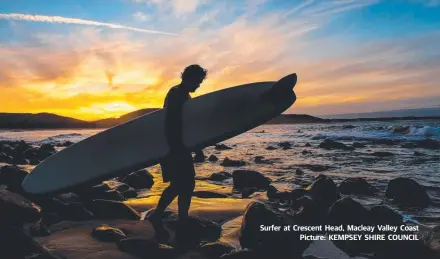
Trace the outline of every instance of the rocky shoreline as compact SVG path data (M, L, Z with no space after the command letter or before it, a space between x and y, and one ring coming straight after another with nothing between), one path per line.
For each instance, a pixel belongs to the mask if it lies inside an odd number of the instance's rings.
M172 236L167 242L158 242L154 228L148 220L149 209L136 205L139 193L158 184L151 173L145 169L106 182L50 197L38 197L26 194L21 188L21 183L28 173L30 165L36 165L49 156L72 143L66 142L56 146L49 144L38 145L21 142L0 142L0 194L0 258L199 258L321 258L307 252L313 242L299 239L300 232L260 232L260 225L301 225L305 226L329 224L380 224L401 225L406 224L402 215L387 205L377 205L367 208L357 201L358 195L366 197L377 194L378 190L364 178L358 177L347 179L336 184L332 178L320 173L310 182L302 182L303 188L295 188L289 191L281 190L266 176L259 171L242 168L247 164L269 165L275 161L258 156L251 162L227 158L219 159L218 153L235 148L221 143L213 147L214 152L208 156L195 157L196 163L216 163L225 168L233 168L231 172L216 172L204 177L199 177L198 181L230 181L230 193L196 189L194 206L196 211L198 201L210 204L238 201L243 210L227 217L202 216L210 213L192 214L188 236L190 247L185 252L175 248ZM438 258L440 254L440 227L430 226L417 233L421 241L384 241L378 242L340 241L332 242L342 253L338 258L346 258L358 256L372 258ZM385 197L398 207L425 208L436 202L427 193L424 187L412 179L404 177L396 177L388 182ZM324 140L318 145L320 149L349 151L359 147L355 143L351 146L331 140ZM176 214L171 209L163 221L172 234L176 227ZM413 144L423 148L440 149L440 142L433 140L426 140ZM266 149L287 150L292 149L292 143L280 142ZM326 171L316 165L304 165L303 168ZM393 154L377 152L374 156L387 157ZM299 176L305 174L299 167L294 173ZM254 194L264 194L262 198ZM317 231L316 235L325 234Z

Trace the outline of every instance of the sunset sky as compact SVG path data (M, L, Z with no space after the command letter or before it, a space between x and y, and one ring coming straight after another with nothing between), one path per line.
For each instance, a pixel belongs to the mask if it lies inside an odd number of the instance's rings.
M198 63L209 70L208 78L196 95L244 83L276 80L289 73L296 72L300 78L295 90L299 100L286 112L320 115L440 106L440 0L379 1L349 0L320 1L268 0L56 0L0 0L0 112L47 112L88 120L117 116L142 108L162 106L164 96L170 87L178 83L181 70L189 64Z

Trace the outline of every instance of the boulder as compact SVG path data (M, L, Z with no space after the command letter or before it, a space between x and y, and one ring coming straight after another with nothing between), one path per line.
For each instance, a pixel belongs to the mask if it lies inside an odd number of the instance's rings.
M270 145L265 148L267 150L276 150L277 148L273 146Z
M13 147L8 144L2 144L1 148L1 152L5 153L6 155L11 156L14 154L14 151Z
M357 231L349 231L347 227L349 225L353 225L358 226L364 224L368 224L368 210L363 207L360 203L348 197L345 197L335 202L330 208L327 217L327 224L329 225L336 226L343 225L344 230L338 231L331 231L330 234L370 234ZM350 240L333 240L332 242L340 249L347 253L351 258L362 253L369 253L373 252L372 248L368 245L370 241L358 240L354 241Z
M338 188L340 192L340 193L345 194L366 195L372 195L378 190L371 185L363 178L357 177L353 178L350 178L346 179L339 184Z
M275 186L271 185L269 185L269 186L266 193L268 198L272 199L291 200L295 200L301 197L307 193L307 191L306 190L301 188L292 190L293 191L279 191Z
M320 143L319 147L325 149L330 150L334 149L347 150L352 150L355 148L351 147L350 147L340 142L334 141L330 139L326 139L321 143Z
M299 176L300 175L304 175L304 171L298 168L297 170L296 168L295 174Z
M63 147L67 147L75 143L72 142L70 141L65 141L62 145Z
M311 185L306 188L309 192L314 201L321 202L323 206L327 208L331 206L334 202L340 198L340 195L337 187L333 180L324 175L320 175Z
M427 155L423 153L418 151L415 151L414 154L414 156L424 156Z
M38 149L38 151L35 157L33 158L40 160L38 161L42 161L51 156L54 152L48 150L42 149Z
M311 144L307 142L304 146L305 147L312 147L312 145Z
M9 156L2 152L0 154L0 163L6 163L10 164L12 163L13 157Z
M116 242L126 238L126 237L125 233L121 230L115 227L108 225L104 224L97 227L92 231L92 237L98 240L105 242Z
M304 150L300 153L304 155L310 154L313 152L306 150Z
M218 242L210 242L202 245L198 250L201 254L210 258L219 258L223 255L230 253L234 248L228 245L217 241Z
M399 144L399 141L398 140L388 139L377 139L373 141L373 144L380 145L386 145L390 146Z
M234 160L227 157L225 157L223 161L222 161L220 165L224 166L225 167L238 167L246 165L246 163L242 160Z
M341 128L344 129L352 129L357 127L353 125L352 125L345 125Z
M403 177L399 177L390 181L388 184L385 196L392 199L394 203L401 206L414 207L426 207L431 204L431 199L428 195L423 187L418 183L412 179Z
M248 198L254 193L258 191L258 188L252 187L246 187L241 189L241 196L243 199Z
M226 198L229 197L225 194L212 191L194 191L192 196L194 197L203 198Z
M394 156L394 154L390 152L382 151L379 151L375 152L372 154L373 156L382 157L389 157Z
M418 144L417 146L417 143L413 143L409 142L411 143L406 143L400 146L402 148L417 148Z
M19 225L26 222L35 222L39 220L41 216L40 214L41 210L37 205L21 196L3 189L0 189L0 225L6 224L7 225Z
M307 248L310 245L311 241L300 240L299 236L304 233L293 231L283 231L284 226L299 224L290 216L276 209L262 203L254 201L249 204L246 209L243 218L240 230L239 237L240 244L242 248L250 249L264 258L269 256L272 258L292 258L299 257ZM261 228L262 224L264 226L279 226L279 230L273 229L268 229L264 232Z
M292 148L292 144L290 142L284 141L285 142L281 142L276 145L280 147L284 150L290 149Z
M265 156L257 156L254 158L254 162L257 164L273 164L273 162L269 160L265 160L264 157Z
M363 143L358 142L354 142L352 145L353 148L363 148L367 146Z
M224 171L222 172L218 172L211 174L211 177L210 175L209 180L216 181L222 181L226 179L228 179L232 177L232 174L228 172Z
M260 173L256 171L250 170L236 170L232 173L233 179L233 185L235 189L241 189L247 187L254 187L260 189L267 189L271 182L271 180Z
M38 254L49 253L47 249L41 245L36 241L27 233L19 226L11 225L2 226L0 233L0 258L9 259L21 259L34 254ZM55 257L46 257L52 259Z
M18 154L14 156L10 162L11 164L16 165L24 165L28 164L28 161L23 157L19 154Z
M435 140L431 139L425 139L417 142L417 144L419 148L432 149L440 149L440 141Z
M16 166L11 166L7 165L0 168L0 185L6 185L8 190L13 192L22 193L23 190L21 185L23 181L28 174L27 172Z
M208 157L208 161L213 162L214 162L218 161L218 157L212 154Z
M32 146L31 146L27 143L24 141L22 140L16 144L14 148L14 151L17 153L22 153L26 150L30 148L32 148Z
M49 236L51 232L50 231L46 225L46 224L41 221L34 225L30 226L29 231L30 235L36 237Z
M140 220L141 218L140 214L134 209L128 205L118 201L105 200L96 199L94 200L84 202L84 206L87 210L91 211L96 218L107 219L123 219L136 220Z
M215 146L215 150L229 150L233 148L231 147L230 147L222 143L217 144Z
M136 189L150 189L154 184L154 179L152 175L145 169L144 169L137 171L120 178L119 180L122 182L127 184L132 187Z
M56 152L55 148L50 144L48 143L41 145L39 149L39 150L51 152Z
M176 255L176 251L171 247L167 245L157 243L156 241L148 239L136 238L126 238L118 241L117 245L120 251L142 258L171 258Z
M393 133L408 133L410 129L410 126L397 126L393 129Z

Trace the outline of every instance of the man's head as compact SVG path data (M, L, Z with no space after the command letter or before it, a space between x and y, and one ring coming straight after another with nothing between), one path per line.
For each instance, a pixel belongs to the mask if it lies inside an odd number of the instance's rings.
M196 64L189 66L185 68L181 75L182 81L183 86L190 92L194 92L196 89L200 87L200 85L206 77L207 75L207 70L204 69L200 66Z

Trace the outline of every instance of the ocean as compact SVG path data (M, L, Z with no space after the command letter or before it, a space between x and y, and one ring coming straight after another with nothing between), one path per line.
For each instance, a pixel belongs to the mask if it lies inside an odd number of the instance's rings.
M263 125L224 142L233 149L220 151L208 146L204 151L206 156L213 154L221 161L226 157L237 160L242 160L247 164L241 168L257 170L272 179L274 185L280 190L289 190L309 185L317 175L324 174L330 177L337 183L352 177L362 177L381 191L373 196L352 196L365 206L386 204L415 219L426 224L440 223L440 151L431 149L402 147L403 145L426 139L440 140L440 120L418 120L416 121L365 122L314 124ZM389 180L400 176L412 178L424 186L434 202L431 206L424 209L407 209L397 208L385 198L385 191ZM0 130L0 140L21 140L38 145L45 143L57 144L67 141L76 142L100 132L102 130L75 130ZM232 179L221 182L197 181L196 190L212 190L230 195L231 201L217 205L228 211L233 207L242 210L244 205L237 199L239 195L232 192ZM151 190L145 190L138 199L131 201L131 205L146 209L154 205L165 185L161 181L159 165L147 169L153 174L156 183ZM237 168L220 166L220 162L206 162L196 164L197 178L202 179L215 172L232 171ZM365 144L365 147L360 147L353 150L327 150L317 147L325 139L331 139L351 146L355 142ZM284 150L278 147L278 143L286 141L292 143L292 148ZM393 156L381 157L372 154L379 151L391 152ZM265 199L265 193L257 193L251 198L258 199ZM264 163L255 163L256 156L263 156ZM304 171L304 175L295 175L296 168ZM267 146L274 146L275 150L268 150ZM215 198L209 204L215 203ZM198 206L196 201L193 206Z

